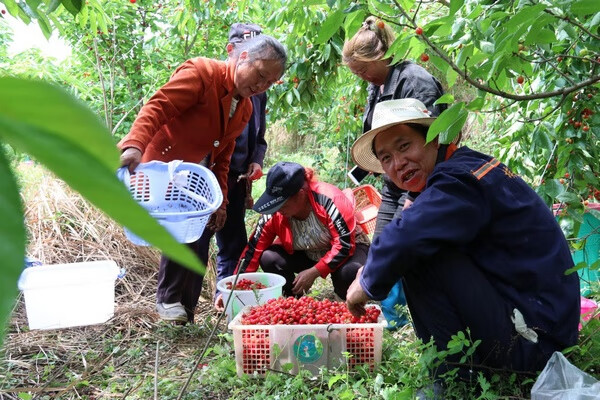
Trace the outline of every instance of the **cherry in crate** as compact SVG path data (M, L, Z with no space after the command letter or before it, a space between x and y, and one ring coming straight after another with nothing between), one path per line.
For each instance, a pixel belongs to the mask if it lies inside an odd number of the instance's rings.
M310 297L305 296L298 299L293 297L272 299L261 305L251 308L250 311L242 316L241 323L245 325L275 325L280 324L293 325L316 324L347 323L376 323L378 319L380 312L379 308L367 308L367 314L359 318L353 316L349 311L344 302L337 302L326 299L320 301Z
M260 282L253 281L245 278L238 281L235 286L235 290L254 290L263 289L267 288L267 286ZM233 285L231 281L226 283L226 288L230 290L232 290Z

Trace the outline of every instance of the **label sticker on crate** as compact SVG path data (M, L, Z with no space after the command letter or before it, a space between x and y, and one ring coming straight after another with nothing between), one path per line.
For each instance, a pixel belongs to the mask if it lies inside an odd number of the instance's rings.
M323 354L323 344L320 339L313 334L306 334L298 337L295 341L293 347L295 356L300 362L305 363L313 363L321 358Z

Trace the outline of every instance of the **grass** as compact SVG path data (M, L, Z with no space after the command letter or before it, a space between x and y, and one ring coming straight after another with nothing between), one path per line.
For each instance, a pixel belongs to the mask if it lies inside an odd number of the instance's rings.
M116 282L116 315L104 324L59 330L33 331L28 330L23 298L18 298L0 355L0 399L177 399L187 380L192 378L181 399L358 399L362 398L413 399L417 389L429 383L429 369L434 368L446 353L418 341L409 325L395 332L384 331L382 361L375 370L339 368L314 374L304 371L295 376L280 372L270 372L264 378L237 376L232 335L224 323L220 323L199 368L195 368L217 319L211 303L213 278L207 277L196 317L197 324L180 327L160 322L154 308L158 253L151 249L132 246L125 238L121 228L92 208L75 193L38 166L27 164L19 167L30 238L27 254L49 264L109 258L128 270L126 276ZM447 398L490 399L526 399L536 377L497 372L487 377L473 375L471 383L450 379ZM566 353L570 361L595 377L600 377L600 321L593 320L584 327L579 345ZM452 351L463 352L468 363L469 350L472 346L467 334L455 340ZM314 296L331 296L331 282L319 280Z

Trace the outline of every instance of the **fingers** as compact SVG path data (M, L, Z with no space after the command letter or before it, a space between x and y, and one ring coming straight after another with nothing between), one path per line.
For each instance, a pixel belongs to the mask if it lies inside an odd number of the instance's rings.
M135 148L127 148L121 153L120 160L121 166L128 166L129 173L133 173L135 169L141 161L142 157L142 152Z
M224 304L222 294L219 294L216 299L214 305L215 309L219 312L223 312L224 310Z
M356 317L360 317L366 314L365 303L349 304L347 302L347 307L351 314Z

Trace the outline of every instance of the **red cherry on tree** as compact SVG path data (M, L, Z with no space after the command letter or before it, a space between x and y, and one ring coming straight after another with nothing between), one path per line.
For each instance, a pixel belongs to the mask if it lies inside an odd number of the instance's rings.
M130 3L134 4L135 2L136 4L136 0L130 0Z
M384 29L385 25L385 24L382 20L378 19L376 23L377 27L380 29Z
M6 10L4 9L2 9L1 12L1 14L4 14L2 15L6 14Z
M418 27L415 29L415 33L418 35L422 35L423 34L423 30L422 27Z
M589 129L589 125L584 125L582 129L582 130L586 132L589 131L590 127Z
M517 83L522 85L524 82L524 78L523 76L519 76L517 79Z
M427 62L429 60L429 56L425 53L423 53L420 58L422 62Z

